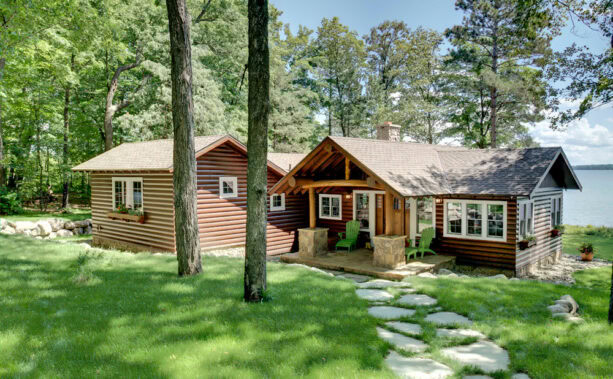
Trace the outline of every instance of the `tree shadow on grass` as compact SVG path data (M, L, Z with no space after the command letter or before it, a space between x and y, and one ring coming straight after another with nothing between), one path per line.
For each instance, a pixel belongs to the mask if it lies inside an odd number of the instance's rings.
M84 251L77 248L19 238L0 237L0 245L8 246L8 250L0 248L0 290L4 293L0 318L0 347L11 336L13 342L4 344L6 348L0 375L67 376L134 376L157 377L186 376L296 376L336 369L353 370L356 376L388 375L381 367L386 346L376 337L374 320L366 316L365 303L354 296L352 284L299 269L269 263L269 285L273 298L272 303L246 304L242 302L242 260L205 258L203 275L189 278L177 278L176 261L170 257L120 255L116 253L92 254L84 264L92 279L75 283L78 255Z

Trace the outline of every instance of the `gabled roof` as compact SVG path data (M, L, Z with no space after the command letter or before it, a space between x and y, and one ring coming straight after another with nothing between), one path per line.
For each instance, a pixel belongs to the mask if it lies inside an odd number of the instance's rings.
M284 170L288 172L298 164L307 154L301 153L268 153L268 160L272 162Z
M566 159L561 147L554 147L515 149L473 149L449 146L330 136L319 145L331 144L370 174L402 196L415 196L461 194L478 194L524 196L530 196L540 183L559 157L563 157L572 175L563 185L568 188L582 188ZM300 168L309 161L314 161L317 156L310 154L291 171L287 177L299 174ZM281 186L281 182L272 188L271 193Z
M125 143L118 146L91 159L72 168L72 171L172 171L173 165L173 139L161 139L150 141L129 143ZM215 135L213 136L202 136L194 138L196 155L198 157L223 144L228 143L241 152L246 155L247 151L246 147L236 139L228 135ZM280 167L275 163L268 160L268 166L280 175L285 175L288 171Z

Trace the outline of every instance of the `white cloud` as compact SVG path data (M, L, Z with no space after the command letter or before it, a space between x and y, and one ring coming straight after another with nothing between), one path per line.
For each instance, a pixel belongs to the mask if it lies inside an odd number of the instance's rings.
M540 122L531 128L530 133L535 140L543 146L562 146L569 159L573 165L582 164L604 164L613 163L613 130L597 123L592 126L586 117L573 122L565 130L553 130L549 127L550 123L547 121Z

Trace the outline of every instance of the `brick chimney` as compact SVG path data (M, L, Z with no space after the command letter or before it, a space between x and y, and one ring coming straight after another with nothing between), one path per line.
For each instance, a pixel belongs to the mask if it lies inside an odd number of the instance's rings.
M377 126L377 139L398 142L400 141L400 125L395 125L390 122L385 122L381 125Z

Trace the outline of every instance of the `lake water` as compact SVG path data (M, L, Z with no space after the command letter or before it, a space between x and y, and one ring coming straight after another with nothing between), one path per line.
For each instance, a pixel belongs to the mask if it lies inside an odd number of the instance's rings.
M613 227L613 170L576 170L575 172L579 179L583 187L583 191L573 190L568 190L564 192L563 218L564 224L577 225L588 225Z

